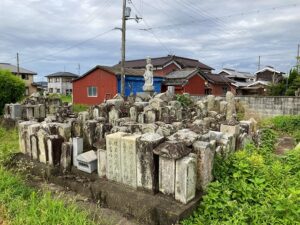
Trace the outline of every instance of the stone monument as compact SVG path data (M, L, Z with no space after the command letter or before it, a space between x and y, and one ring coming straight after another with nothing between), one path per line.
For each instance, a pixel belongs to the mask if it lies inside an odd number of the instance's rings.
M153 65L151 63L151 59L149 56L146 61L147 61L146 69L144 75L143 74L145 82L143 88L143 90L144 92L148 92L152 93L154 92L153 81Z

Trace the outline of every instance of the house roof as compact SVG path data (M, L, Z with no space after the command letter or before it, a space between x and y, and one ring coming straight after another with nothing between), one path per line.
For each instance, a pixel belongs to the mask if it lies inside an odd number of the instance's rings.
M174 61L178 64L183 68L187 68L187 67L204 69L208 70L212 70L214 69L209 66L204 64L198 60L197 59L193 59L177 56L173 55L169 55L164 57L151 58L151 62L154 67L162 67L173 61ZM125 61L125 67L130 68L144 68L146 65L146 59L136 59L138 60L133 60ZM120 66L120 62L119 64L115 65L116 66Z
M215 84L227 84L227 85L232 83L232 80L231 80L225 76L220 74L211 74L201 73L202 76L209 82Z
M185 79L199 72L199 70L197 69L183 69L185 70L180 70L174 71L170 73L167 76L166 74L166 79L182 79L186 78Z
M224 68L219 74L223 73L222 72L227 74L226 77L231 78L243 78L245 79L254 78L254 75L248 72L243 72L232 69L226 68Z
M121 74L121 68L117 66L106 66L98 65L91 69L81 76L73 80L74 81L80 80L82 78L88 75L92 72L97 69L100 69L117 76ZM143 76L145 72L145 69L139 69L125 68L125 75L130 76ZM154 72L154 77L162 77L156 74L155 75L155 70Z
M254 81L248 82L242 82L232 81L232 85L238 88L241 88L246 87L254 83Z
M257 71L255 74L261 73L267 71L274 72L272 73L284 74L284 73L274 69L274 68L270 66L267 66L262 69Z
M248 85L247 87L252 87L260 84L265 86L269 86L271 82L267 81L263 81L259 80L257 81L256 81Z
M67 72L57 72L55 73L44 76L47 77L67 77L76 78L80 76L73 73Z
M18 67L9 63L0 63L0 69L7 70L8 70L12 73L17 74L18 72ZM22 68L23 67L19 67L19 73L22 74L26 74L35 75L38 73Z
M38 81L40 82L36 82L32 83L32 85L42 87L47 87L48 83L49 82L42 81Z

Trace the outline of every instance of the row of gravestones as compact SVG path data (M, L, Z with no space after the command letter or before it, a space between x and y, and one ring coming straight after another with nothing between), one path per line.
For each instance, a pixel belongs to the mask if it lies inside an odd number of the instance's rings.
M131 134L120 132L107 135L105 139L106 145L106 149L99 149L97 155L95 151L84 152L83 142L83 138L79 137L75 137L71 138L71 131L72 127L68 124L60 123L38 123L34 121L27 121L19 123L20 147L22 152L30 156L31 158L50 165L59 166L66 170L70 169L72 164L78 168L86 172L93 172L97 167L97 159L98 161L98 172L100 177L106 177L111 180L123 183L134 188L140 188L151 191L159 191L166 194L174 195L177 200L186 203L195 197L196 189L203 190L212 179L212 173L213 159L215 153L225 156L230 152L236 149L236 144L239 133L239 126L221 125L221 132L215 132L211 131L203 135L199 135L187 129L180 130L167 138L155 133L135 134Z
M21 120L33 120L42 121L46 118L47 114L55 114L57 110L61 105L61 100L59 99L49 99L45 105L45 103L41 104L37 103L38 104L22 104L18 103L12 104L5 104L4 111L4 118L7 119L11 119L16 121Z

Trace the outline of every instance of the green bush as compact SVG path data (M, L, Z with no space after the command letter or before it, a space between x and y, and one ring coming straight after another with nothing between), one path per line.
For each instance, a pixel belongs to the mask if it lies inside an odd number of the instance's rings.
M25 93L25 85L24 81L10 72L6 70L0 70L0 116L3 112L3 111L5 104L10 103L15 103L21 100Z
M177 94L176 96L176 100L180 102L183 107L188 107L192 105L193 103L193 101L189 95L184 94L180 95L182 94Z
M249 144L244 151L239 151L229 156L228 160L217 160L217 164L214 169L214 174L217 181L211 183L208 188L207 193L204 197L198 209L191 218L181 222L185 225L200 224L280 224L300 224L300 211L299 207L300 203L300 149L291 151L282 157L275 156L272 152L276 138L275 133L269 129L264 129L262 133L261 143L259 147Z

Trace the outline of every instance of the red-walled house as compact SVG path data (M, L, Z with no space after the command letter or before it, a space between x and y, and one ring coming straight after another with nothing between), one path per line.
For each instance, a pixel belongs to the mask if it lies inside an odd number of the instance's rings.
M151 62L154 66L154 70L157 75L164 76L174 71L184 69L193 68L193 69L197 68L201 70L202 72L206 73L210 73L214 69L210 67L195 59L188 58L172 55L167 55L169 56L155 58L151 58ZM146 65L146 59L139 59L135 60L125 61L125 67L127 68L140 69L144 69ZM120 67L120 63L114 66Z
M192 95L205 95L212 94L218 96L224 95L227 91L231 91L235 94L235 87L231 84L231 80L222 75L212 74L203 73L200 69L186 69L172 72L166 76L166 80L164 81L162 90L165 91L170 87L174 87L174 90L176 94L188 93Z
M117 79L114 72L107 67L101 66L97 66L92 69L77 79L73 80L73 103L76 104L94 105L102 103L105 99L109 99L113 97L113 96L117 94Z
M236 87L232 85L232 80L229 79L223 75L219 74L206 74L202 73L202 75L205 79L206 80L205 87L205 93L206 95L211 94L216 96L220 96L225 95L227 91L231 91L232 93L236 94Z
M184 69L186 70L182 70L174 71L172 72L167 75L165 81L163 82L163 86L162 90L165 91L170 87L174 87L174 90L176 94L190 93L192 95L204 95L205 93L205 79L201 74L198 69Z

